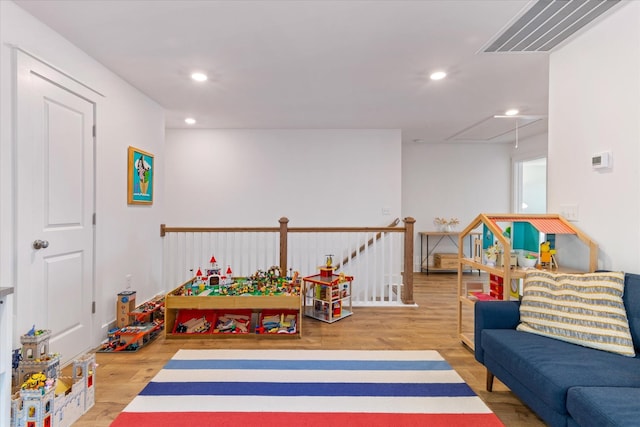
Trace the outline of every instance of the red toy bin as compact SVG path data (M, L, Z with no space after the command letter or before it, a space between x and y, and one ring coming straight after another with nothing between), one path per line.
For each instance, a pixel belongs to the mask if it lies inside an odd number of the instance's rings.
M198 335L211 334L216 322L216 315L215 310L185 309L180 309L177 314L172 333L176 334L193 335ZM209 325L207 329L203 330L207 323Z
M259 318L259 322L256 328L256 333L261 334L294 334L298 333L300 319L298 310L285 310L269 309L261 311ZM270 321L278 322L276 327L275 325L275 330L269 331L269 327L271 326ZM292 320L295 321L295 325L290 324ZM286 321L284 325L282 324L282 320Z
M251 328L252 310L240 310L235 309L231 310L216 310L216 321L212 328L212 334L247 334L251 332Z

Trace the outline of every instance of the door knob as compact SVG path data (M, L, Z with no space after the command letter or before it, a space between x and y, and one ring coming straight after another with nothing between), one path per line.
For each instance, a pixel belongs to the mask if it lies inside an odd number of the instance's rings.
M35 240L33 243L33 248L36 249L43 249L48 247L49 246L49 242L45 240Z

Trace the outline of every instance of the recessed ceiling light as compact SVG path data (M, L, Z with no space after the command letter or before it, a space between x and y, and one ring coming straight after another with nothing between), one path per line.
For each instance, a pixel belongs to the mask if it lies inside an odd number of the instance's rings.
M510 109L505 112L505 115L510 116L514 116L518 114L519 112L519 110L515 109Z
M443 71L438 71L436 72L435 72L430 75L430 79L435 80L440 80L445 78L447 74Z
M198 82L202 82L206 81L208 77L207 76L206 74L199 72L195 72L191 74L191 78L196 81Z
M192 125L196 123L196 120L193 118L186 118L185 121L186 124Z

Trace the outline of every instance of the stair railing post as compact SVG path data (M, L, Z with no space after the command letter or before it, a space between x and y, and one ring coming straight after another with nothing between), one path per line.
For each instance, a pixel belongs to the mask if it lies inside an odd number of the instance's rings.
M413 270L414 236L414 227L415 219L411 217L408 217L403 220L405 225L404 240L404 263L403 276L402 299L403 304L414 304L413 295Z
M287 259L288 255L287 251L288 235L288 224L289 220L285 217L281 217L279 220L280 226L279 236L280 242L280 258L279 263L281 274L285 276L287 275Z

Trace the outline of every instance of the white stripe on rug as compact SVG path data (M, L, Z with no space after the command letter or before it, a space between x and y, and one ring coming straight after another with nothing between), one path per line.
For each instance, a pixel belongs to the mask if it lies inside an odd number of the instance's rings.
M292 360L301 359L311 360L315 359L326 360L406 360L439 361L444 360L438 352L433 350L232 350L191 350L181 349L173 356L172 360L200 360L204 359L215 360L240 359L249 360ZM268 358L264 357L264 352L268 352Z
M288 371L284 379L282 370L242 370L238 369L220 370L196 369L166 369L161 371L153 378L153 382L211 382L215 381L234 382L269 382L273 381L300 382L345 382L378 383L382 382L391 383L460 383L464 381L454 370L425 371L340 371L308 371L300 370Z
M124 412L282 412L323 412L323 408L330 409L330 412L359 413L448 413L452 414L475 413L491 413L490 409L476 396L458 397L454 399L450 397L381 397L369 396L365 397L339 396L292 396L279 399L284 401L279 402L271 396L138 396L125 408Z

